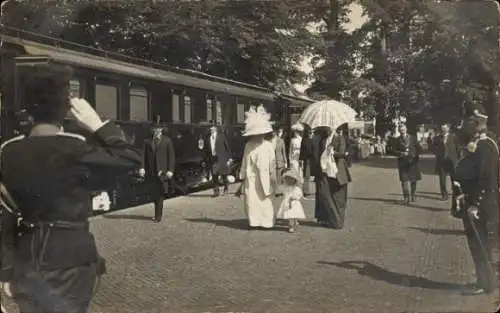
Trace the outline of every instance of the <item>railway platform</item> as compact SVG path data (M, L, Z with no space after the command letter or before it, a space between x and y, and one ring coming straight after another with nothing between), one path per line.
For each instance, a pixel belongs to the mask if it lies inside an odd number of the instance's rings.
M107 258L108 274L103 278L92 305L92 313L241 312L291 312L494 312L499 295L467 297L460 294L461 285L474 280L473 268L460 221L449 216L449 203L439 200L437 177L432 174L432 159L423 159L423 179L419 186L417 202L411 206L400 205L400 190L394 158L375 158L352 166L353 182L350 187L348 208L345 229L339 231L317 227L314 223L314 200L303 200L308 217L293 235L287 232L285 227L264 231L247 231L241 200L230 194L212 199L210 190L166 200L164 220L156 225L150 221L153 213L152 205L139 206L93 218L91 227L98 241L102 255Z

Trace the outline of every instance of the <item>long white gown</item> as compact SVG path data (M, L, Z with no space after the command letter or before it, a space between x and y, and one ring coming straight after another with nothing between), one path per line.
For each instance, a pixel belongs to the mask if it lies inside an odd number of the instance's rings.
M244 201L245 212L249 221L249 227L259 227L270 228L274 227L275 214L273 204L271 199L272 189L271 179L275 170L274 159L275 157L274 148L271 142L265 140L261 142L250 140L245 146L241 169L240 173L240 177L243 181Z
M293 137L290 142L289 155L290 163L290 167L298 172L301 177L303 176L302 170L300 167L300 161L299 159L300 155L300 151L302 139L301 135L297 137Z

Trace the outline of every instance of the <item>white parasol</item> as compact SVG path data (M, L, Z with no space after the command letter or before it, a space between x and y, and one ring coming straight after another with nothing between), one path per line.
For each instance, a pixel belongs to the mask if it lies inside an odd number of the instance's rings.
M313 129L315 128L324 126L336 129L340 126L346 123L354 123L357 112L346 104L335 100L322 100L309 105L304 111L298 121L305 124Z

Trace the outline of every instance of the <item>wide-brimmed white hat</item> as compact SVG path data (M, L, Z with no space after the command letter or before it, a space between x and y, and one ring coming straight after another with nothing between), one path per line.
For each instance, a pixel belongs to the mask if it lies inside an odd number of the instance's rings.
M265 108L262 105L257 108L251 107L248 112L245 113L246 117L245 122L245 129L242 135L245 136L261 135L266 134L273 132L272 124L273 124L270 120L270 114L266 112Z
M297 123L293 125L292 125L291 129L293 130L291 131L297 131L302 132L304 131L304 127L301 123Z
M285 171L282 176L283 180L286 177L294 179L296 183L301 184L303 184L303 180L301 176L298 171L292 168Z

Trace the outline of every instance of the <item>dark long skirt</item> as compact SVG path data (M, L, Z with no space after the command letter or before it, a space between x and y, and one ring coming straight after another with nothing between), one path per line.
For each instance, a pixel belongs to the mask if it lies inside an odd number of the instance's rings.
M92 264L87 266L82 266L65 269L46 271L37 271L30 265L21 265L17 267L16 273L11 285L13 299L19 308L20 312L35 313L87 313L92 298L94 285L96 280L96 265Z
M336 229L342 229L344 226L345 214L347 203L347 198L348 184L340 185L336 179L330 178L323 174L321 177L316 177L316 191L315 212L315 216L318 221L327 223Z

